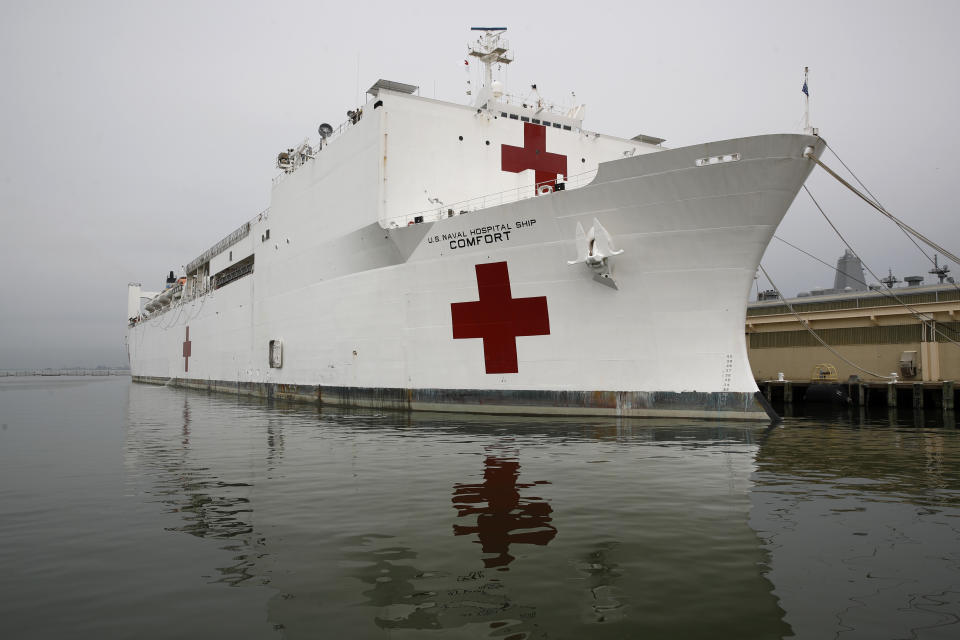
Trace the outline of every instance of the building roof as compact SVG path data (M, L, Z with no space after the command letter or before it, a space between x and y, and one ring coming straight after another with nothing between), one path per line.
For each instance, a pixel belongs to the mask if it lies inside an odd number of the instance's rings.
M413 94L418 90L418 86L382 79L380 79L368 89L367 94L376 97L381 89L385 89L391 91L408 94Z

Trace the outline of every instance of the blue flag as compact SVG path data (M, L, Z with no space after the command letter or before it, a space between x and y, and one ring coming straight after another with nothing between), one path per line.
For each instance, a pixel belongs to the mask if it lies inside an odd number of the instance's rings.
M809 94L807 82L805 81L802 88L802 92L809 97Z

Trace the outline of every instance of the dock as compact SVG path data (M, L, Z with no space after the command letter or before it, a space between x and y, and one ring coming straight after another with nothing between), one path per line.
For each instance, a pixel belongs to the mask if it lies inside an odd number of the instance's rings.
M958 387L953 380L932 382L910 381L883 382L873 381L826 382L817 380L757 380L758 386L769 402L782 402L785 407L802 403L806 393L812 385L827 386L846 392L849 404L855 406L884 405L889 408L940 409L946 412L953 412L957 404Z

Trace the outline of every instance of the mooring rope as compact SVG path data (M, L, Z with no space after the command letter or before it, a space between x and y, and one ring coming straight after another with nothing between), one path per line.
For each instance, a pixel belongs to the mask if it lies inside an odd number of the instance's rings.
M884 206L877 196L873 194L861 179L857 175L842 159L832 146L824 140L825 145L847 171L867 194L878 204L883 207ZM938 265L935 258L930 256L916 240L911 234L901 227L899 227L901 231L927 260L936 269ZM955 282L950 282L955 290L960 291L960 285Z
M871 371L860 366L848 359L827 343L810 327L809 322L798 313L795 310L792 305L782 294L777 286L772 280L769 275L761 264L759 268L776 292L780 299L801 324L821 345L827 349L839 359L858 370L877 378L886 379L892 379L896 376L884 375Z
M951 258L956 264L960 264L960 259L954 254L933 241L892 214L872 199L868 197L812 154L812 152L807 152L806 156L826 171L833 177L883 215L891 220L906 232L908 232L945 256Z
M956 346L960 347L960 344L944 333L933 319L925 317L919 312L910 306L895 294L891 288L881 288L877 290L887 297L891 298L901 305L923 324L930 322L934 331ZM859 260L861 265L882 285L882 281L872 269L864 262L839 230L834 224L814 197L807 186L804 183L803 188L811 199L818 210L836 234L841 240L850 252Z

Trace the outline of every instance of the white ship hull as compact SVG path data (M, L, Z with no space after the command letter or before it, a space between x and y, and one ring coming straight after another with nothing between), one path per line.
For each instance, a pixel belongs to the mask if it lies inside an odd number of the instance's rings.
M304 236L283 231L284 198L275 191L269 219L253 222L249 236L230 246L249 247L257 262L253 273L132 325L127 338L134 380L342 404L411 409L484 412L703 416L768 420L751 373L745 345L744 313L757 265L779 222L813 166L804 153L820 154L824 142L813 136L770 134L639 155L601 163L595 179L585 186L408 226L384 225L383 206L378 221L333 225L304 248ZM586 264L567 264L577 256L577 225L589 230L599 222L622 253L607 260L616 287L606 286ZM270 368L269 342L282 343L282 367Z

